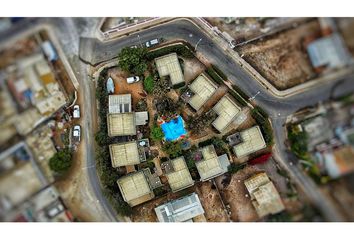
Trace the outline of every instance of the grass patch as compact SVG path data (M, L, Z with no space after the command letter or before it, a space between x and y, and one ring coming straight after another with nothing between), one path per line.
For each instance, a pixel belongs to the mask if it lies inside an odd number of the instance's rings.
M144 90L149 94L151 94L153 92L154 88L154 80L152 76L149 76L145 78L143 82Z

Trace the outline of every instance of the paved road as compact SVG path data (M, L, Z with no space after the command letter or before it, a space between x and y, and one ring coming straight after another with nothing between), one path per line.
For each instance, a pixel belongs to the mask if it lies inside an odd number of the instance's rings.
M294 158L287 150L284 144L285 138L285 133L283 126L288 115L300 109L310 105L314 105L321 101L326 101L332 96L337 96L354 91L353 76L349 76L345 78L336 80L307 90L306 92L282 99L279 99L272 95L246 72L239 64L235 63L227 53L228 49L222 49L218 46L203 32L194 25L184 19L159 26L115 40L103 43L95 39L82 38L80 44L80 56L86 61L94 65L116 57L122 47L135 45L157 37L162 37L168 40L182 39L189 42L194 46L202 38L197 50L209 60L227 74L228 78L231 80L250 96L260 91L260 93L256 98L256 103L266 110L269 114L274 127L275 145L274 150L282 164L290 173L297 183L301 185L311 201L320 209L326 219L330 221L339 221L343 220L332 205L319 190L315 183L305 174L296 163L290 163L289 159ZM92 48L92 52L87 50Z

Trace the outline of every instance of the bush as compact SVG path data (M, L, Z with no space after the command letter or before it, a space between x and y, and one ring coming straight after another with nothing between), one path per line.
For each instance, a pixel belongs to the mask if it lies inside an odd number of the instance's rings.
M178 157L182 155L182 151L181 142L177 141L178 142L167 142L162 146L162 150L172 158L174 158Z
M49 166L51 170L58 174L63 174L69 170L72 165L72 151L67 148L64 149L55 153L53 157L50 158L49 162Z
M231 163L228 168L228 172L233 174L238 172L238 171L243 169L245 168L247 164L245 163L241 164Z
M212 67L208 67L206 70L207 76L208 74L211 78L212 79L217 83L219 84L223 84L224 82L224 80L216 73Z
M232 88L244 99L248 100L250 97L237 86L236 85L232 85Z
M143 83L145 91L150 94L153 92L154 88L154 80L152 76L149 76L145 78Z
M175 85L172 86L173 89L177 89L181 88L185 86L185 82L180 82L182 83L179 83Z
M149 60L153 60L156 58L172 53L177 53L177 55L187 58L193 58L195 57L193 51L188 48L184 45L174 45L172 46L168 46L160 49L154 50L152 51L147 53L147 59Z
M150 138L154 141L160 141L164 138L164 134L160 126L154 125L152 129L151 128Z
M247 103L245 99L241 97L238 93L232 90L229 90L229 92L235 99L239 104L240 105L244 107L248 106L247 105Z
M257 107L255 107L251 112L252 117L256 120L257 124L259 125L265 141L266 142L268 146L273 144L273 130L268 119L264 116L261 113L266 114L261 108Z
M215 65L211 65L212 69L224 80L226 81L227 80L227 76L216 66Z

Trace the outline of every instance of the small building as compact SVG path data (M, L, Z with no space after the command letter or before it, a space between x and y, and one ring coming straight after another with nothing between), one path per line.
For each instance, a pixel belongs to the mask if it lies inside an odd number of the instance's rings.
M165 174L168 180L170 186L173 192L176 192L194 185L194 181L192 179L189 171L185 161L183 157L180 157L169 161L171 162L172 170L171 172Z
M195 192L191 194L183 197L166 203L155 208L155 212L160 223L161 222L189 222L194 220L192 219L200 215L204 214L204 210L202 206L198 196Z
M118 179L117 182L119 188L123 198L131 207L138 205L142 203L150 200L154 198L154 194L152 189L143 171L139 171L139 172L132 173Z
M324 162L325 167L328 174L331 178L337 178L350 173L354 172L354 150L352 146L342 146L342 147L335 149L334 150L330 152L326 152L323 154Z
M114 144L109 145L109 150L111 159L112 167L116 168L119 167L124 166L128 166L138 164L141 162L140 159L137 142L133 141L131 142L130 142Z
M196 166L202 181L206 181L221 175L227 172L228 171L228 167L230 164L227 154L222 155L218 157L216 153L215 149L213 145L209 145L201 149L203 159L199 161L196 161Z
M233 147L233 150L235 154L238 158L240 158L260 150L266 147L267 146L264 139L260 129L259 126L255 126L240 132L241 138L241 143L237 144Z
M251 197L252 204L256 210L257 214L261 218L269 214L275 214L280 212L284 210L285 208L278 192L273 183L271 182L266 173L259 173L244 181L244 183Z
M127 113L132 112L131 99L131 94L120 94L118 95L109 95L109 113Z
M172 53L167 55L166 55L155 59L155 63L160 77L164 77L169 76L171 81L172 85L176 85L184 82L185 81L183 75L178 58L176 53Z
M213 107L213 111L215 111L218 115L217 119L212 123L213 126L220 132L221 132L228 127L231 123L231 122L235 120L237 116L241 109L228 95L225 95L225 96L221 98L219 102Z
M212 82L206 75L202 73L202 74L197 77L189 86L189 89L192 90L193 94L190 98L188 103L197 111L201 108L210 97L216 92L217 86L217 85Z
M122 113L108 114L107 119L108 130L108 134L110 137L119 136L124 136L135 135L136 133L135 113L131 112L127 113Z
M142 111L144 112L135 112L136 126L145 125L148 123L148 112L146 111Z
M335 33L325 37L316 40L312 42L307 46L307 50L313 67L316 68L320 67L337 68L343 67L347 65L352 61L349 53L345 46L343 41L340 35Z

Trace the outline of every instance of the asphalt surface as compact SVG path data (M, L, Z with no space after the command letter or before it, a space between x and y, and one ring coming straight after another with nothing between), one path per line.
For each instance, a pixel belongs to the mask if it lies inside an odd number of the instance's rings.
M77 73L84 96L85 102L84 128L85 148L87 155L87 166L95 166L94 135L92 129L94 116L95 96L94 86L88 76L88 67L85 63L93 65L115 58L121 49L126 46L136 45L155 38L162 37L167 40L181 39L187 41L194 46L201 39L197 50L212 63L216 65L239 87L251 97L260 90L260 94L256 97L255 102L267 111L271 119L274 128L275 144L274 152L279 156L277 160L289 171L293 178L304 190L309 199L322 213L327 221L339 221L343 220L328 200L323 195L315 184L300 168L293 159L292 155L288 153L284 144L285 134L283 127L286 117L299 109L316 104L322 101L354 91L353 75L314 87L300 94L280 99L274 96L262 86L246 71L228 55L230 50L222 49L217 45L203 32L189 21L179 20L148 29L128 36L107 42L102 42L94 38L94 34L78 34L85 37L80 37L79 54L82 61L70 62ZM87 173L94 193L109 217L113 221L117 220L110 205L103 195L100 186L95 167L87 167ZM67 20L53 18L50 23L59 27L62 36L70 35L74 41L78 41L77 28L91 29L88 22L86 27L84 21L69 24ZM77 55L77 42L74 47L62 46L67 49L66 54ZM40 21L36 20L23 24L22 30ZM1 33L0 42L5 39ZM19 26L17 31L21 30Z

